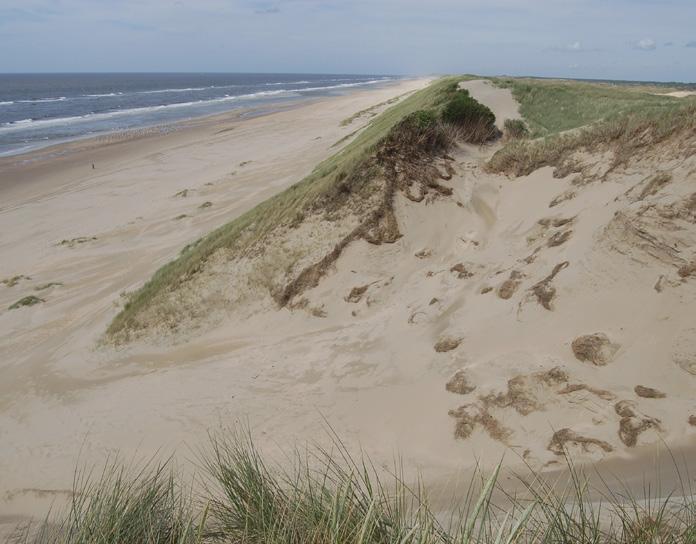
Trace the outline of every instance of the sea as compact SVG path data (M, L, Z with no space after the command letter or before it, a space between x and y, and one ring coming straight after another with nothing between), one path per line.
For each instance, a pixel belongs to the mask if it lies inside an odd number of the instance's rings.
M382 85L397 78L386 75L324 74L281 74L203 73L191 74L169 73L103 73L99 74L0 74L0 156L18 154L54 144L107 133L151 127L166 127L175 122L243 108L251 108L255 111L273 110L291 101L340 94L354 89Z

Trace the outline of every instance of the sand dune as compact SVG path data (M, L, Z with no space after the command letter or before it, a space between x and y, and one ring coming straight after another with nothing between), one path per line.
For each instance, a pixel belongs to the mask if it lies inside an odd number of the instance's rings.
M189 332L167 335L158 330L125 347L95 346L117 309L120 291L134 289L186 243L297 179L328 153L330 145L356 128L338 124L352 113L424 84L412 81L388 89L361 93L258 119L168 136L167 144L132 142L105 154L95 174L74 159L64 159L60 187L46 180L8 189L0 215L4 276L28 275L13 287L0 287L2 308L29 292L46 300L33 306L0 313L4 381L0 386L0 459L2 511L17 515L40 510L49 495L67 490L77 454L90 463L117 449L127 456L197 446L211 427L247 420L265 449L325 438L327 421L353 444L361 444L377 463L388 463L398 453L433 483L448 481L481 459L556 470L566 447L582 461L633 460L638 470L651 470L650 457L663 442L676 449L689 447L696 375L696 273L689 267L696 256L695 154L684 159L671 141L610 170L610 154L577 153L572 174L557 178L550 166L516 179L487 172L484 164L501 145L465 146L436 162L453 194L431 193L418 203L397 192L395 208L400 238L380 246L361 239L349 244L318 284L278 311L261 282L249 283L244 305L226 305L225 295L247 270L223 259L209 263L200 281L172 301L187 305ZM268 254L279 258L310 243L317 257L334 246L336 233L309 224L268 246ZM499 122L520 116L510 92L479 80L461 84L496 113ZM62 282L35 293L36 284Z

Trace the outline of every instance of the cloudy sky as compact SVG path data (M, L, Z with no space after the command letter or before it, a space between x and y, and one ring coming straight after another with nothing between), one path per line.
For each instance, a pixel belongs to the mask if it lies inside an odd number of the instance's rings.
M0 72L85 71L182 71L419 74L463 72L474 73L674 81L696 81L696 0L0 0Z

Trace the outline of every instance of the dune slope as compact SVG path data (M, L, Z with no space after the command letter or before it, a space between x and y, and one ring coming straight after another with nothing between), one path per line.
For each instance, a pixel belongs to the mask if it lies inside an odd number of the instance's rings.
M678 443L691 430L690 417L696 410L691 393L696 375L696 340L690 318L696 308L692 265L695 239L693 176L696 166L693 125L686 122L667 137L651 138L627 148L614 143L622 139L572 140L544 166L516 179L492 172L486 163L503 144L461 147L433 163L440 175L437 190L396 191L392 216L382 216L375 226L381 236L344 237L360 226L360 210L383 192L371 189L363 193L349 188L340 207L321 215L310 215L264 241L264 251L238 258L218 252L186 286L169 295L170 313L181 327L181 316L194 316L189 326L198 331L212 325L217 330L256 331L249 353L260 381L270 388L269 402L287 403L294 424L313 426L317 410L347 432L356 432L378 458L394 446L431 469L455 470L466 451L488 458L510 448L535 468L557 465L566 449L582 460L627 454L634 448L663 441ZM505 119L520 117L511 92L485 81L467 81L459 85L495 112L501 129ZM321 272L299 289L286 291L279 310L273 302L279 276L297 278L298 263L322 262ZM209 317L216 300L225 316Z

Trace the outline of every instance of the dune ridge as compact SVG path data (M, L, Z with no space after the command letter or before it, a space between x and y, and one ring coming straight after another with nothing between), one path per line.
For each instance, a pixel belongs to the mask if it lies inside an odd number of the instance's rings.
M283 291L279 306L277 286L325 258L362 223L364 211L380 210L386 179L370 177L335 194L337 206L315 214L282 216L288 221L259 247L238 255L225 246L207 255L194 280L176 284L156 306L142 308L141 334L95 348L111 320L125 304L116 289L136 289L155 269L146 244L127 282L110 275L111 266L124 255L109 253L108 241L141 237L155 248L157 266L172 260L174 249L193 241L170 225L177 216L201 236L276 190L249 194L236 176L263 160L263 146L278 140L240 125L231 127L224 139L246 131L257 138L244 157L216 162L218 179L191 188L190 178L169 188L165 214L140 226L106 234L79 233L86 240L61 247L59 239L75 240L75 233L56 232L54 251L72 251L90 266L80 277L93 279L92 288L109 277L110 305L73 314L91 333L76 344L51 338L51 327L60 328L60 317L54 314L28 335L10 319L19 312L25 326L44 303L0 314L7 337L18 336L4 349L21 364L6 370L18 382L31 384L25 391L2 391L2 427L13 442L0 461L13 470L7 489L62 489L75 450L61 445L74 433L90 428L89 457L119 445L126 453L194 442L211 426L245 418L267 448L319 439L327 422L358 443L379 465L398 451L436 487L482 459L498 461L505 451L511 464L547 471L563 469L563 454L569 451L578 462L610 462L619 459L639 472L650 465L650 455L664 443L690 453L696 372L696 335L690 318L696 311L696 198L692 181L696 168L694 124L687 120L665 135L648 124L597 125L604 135L619 134L617 127L642 127L629 147L623 137L577 138L578 126L562 134L562 153L546 154L560 140L500 140L482 145L462 144L427 158L428 178L389 194L391 208L346 244L302 290ZM379 103L388 117L388 107L413 101L398 116L372 119L376 127L393 126L401 116L423 106L414 93L395 105L389 99L424 87L420 81L323 109L320 120L302 125L303 134L332 121L320 150L309 144L291 147L297 126L286 129L283 152L246 179L262 184L276 174L277 187L287 186L331 154L333 143L358 141L354 124L376 141L383 131L368 132L370 119L344 120ZM525 106L503 82L463 78L459 85L496 114L497 127L504 132L506 119L521 119ZM5 496L8 510L22 513L38 504L20 493ZM26 457L45 469L36 477L7 462ZM413 180L417 174L399 161L388 163L398 180ZM37 428L50 435L36 454L28 452ZM27 268L19 286L50 279ZM230 190L243 197L245 205L217 204ZM300 152L309 153L300 167L282 172ZM57 295L70 283L56 272L54 289ZM155 233L167 238L167 251L147 237ZM21 345L30 339L44 345L27 353ZM302 197L322 205L321 193L308 192ZM291 112L278 117L291 125L299 114ZM247 225L268 217L263 206ZM496 167L496 154L513 167ZM200 219L202 213L217 213L215 220ZM24 264L32 259L18 252Z

